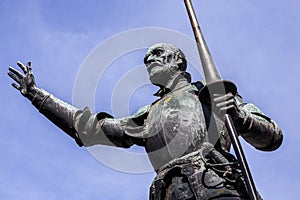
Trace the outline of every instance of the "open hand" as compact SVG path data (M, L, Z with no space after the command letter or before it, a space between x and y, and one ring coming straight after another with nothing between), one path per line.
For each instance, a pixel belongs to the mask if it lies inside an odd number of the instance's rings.
M31 62L27 62L26 66L21 62L17 62L17 64L21 69L24 72L22 73L12 67L9 67L9 71L8 74L13 80L17 82L18 83L12 83L12 86L21 92L22 95L30 99L32 99L34 95L36 87L34 75L32 73Z

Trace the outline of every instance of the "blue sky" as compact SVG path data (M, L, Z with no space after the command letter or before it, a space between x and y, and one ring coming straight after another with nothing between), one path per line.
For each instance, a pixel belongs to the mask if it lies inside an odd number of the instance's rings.
M85 149L79 147L61 131L49 122L32 107L29 102L10 86L11 80L6 74L8 66L15 66L18 60L25 62L31 61L38 86L47 90L62 99L71 103L75 81L82 64L92 50L109 38L121 32L137 28L156 27L171 29L193 37L183 1L157 0L150 1L132 0L97 1L93 0L64 1L36 0L18 1L0 0L0 7L0 70L1 96L2 108L0 125L1 141L0 194L2 199L148 199L148 190L155 173L125 173L103 165ZM300 87L297 83L300 63L300 37L298 32L300 27L300 2L293 0L240 1L236 0L220 1L216 0L198 1L194 0L194 6L211 52L223 78L233 80L237 85L240 93L246 101L253 102L278 123L284 132L284 143L276 152L259 152L244 142L243 145L258 189L265 199L297 199L300 184L298 171L300 157L298 153L300 137L297 131ZM95 110L111 112L111 92L119 78L135 67L141 65L144 51L140 50L135 53L124 55L114 62L100 81L95 94ZM153 98L149 96L156 89L146 85L132 95L128 106L129 112L135 111L138 106L149 103ZM117 117L125 113L116 113Z

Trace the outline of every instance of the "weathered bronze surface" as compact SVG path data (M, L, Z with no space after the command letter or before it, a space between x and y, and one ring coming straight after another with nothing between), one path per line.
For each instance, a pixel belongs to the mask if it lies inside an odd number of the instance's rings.
M259 150L270 151L277 149L281 145L282 137L281 130L275 122L261 112L255 105L244 102L238 94L234 96L230 93L223 95L215 95L213 104L205 104L199 101L199 90L206 84L201 82L191 83L190 75L186 71L186 59L182 51L172 44L156 44L147 51L144 61L148 72L150 81L160 89L156 94L158 100L147 106L143 107L134 115L119 119L102 112L94 115L88 107L82 110L76 108L58 99L49 93L37 87L31 69L30 62L26 66L18 61L18 66L22 69L22 73L10 67L8 75L19 84L13 83L13 87L20 91L22 95L29 99L39 111L76 141L79 146L90 146L99 144L112 145L127 148L135 144L145 147L153 167L158 174L151 185L149 198L153 200L166 199L249 199L239 166L234 156L229 153L231 143L222 119L217 114L225 109L231 116L238 133L248 142Z

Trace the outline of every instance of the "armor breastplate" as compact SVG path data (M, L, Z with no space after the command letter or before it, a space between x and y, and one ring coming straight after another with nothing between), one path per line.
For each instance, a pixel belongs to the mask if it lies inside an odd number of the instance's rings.
M199 149L205 138L207 133L206 128L205 119L202 107L197 95L197 89L191 84L180 89L170 92L161 99L154 103L152 106L146 121L146 131L148 135L148 138L145 145L149 158L155 170L157 170L163 165L174 159L195 151Z

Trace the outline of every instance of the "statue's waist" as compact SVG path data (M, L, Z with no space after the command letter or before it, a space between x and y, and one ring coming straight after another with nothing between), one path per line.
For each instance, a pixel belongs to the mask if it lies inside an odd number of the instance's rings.
M222 167L235 165L236 164L236 160L234 158L229 160L221 153L213 147L213 145L208 142L205 142L199 149L195 151L182 156L178 158L174 159L163 165L156 171L157 173L162 175L163 176L170 170L177 167L184 169L188 166L188 168L192 168L192 171L196 170L200 171L205 169L208 167L218 166Z
M200 155L200 150L198 150L191 153L187 154L183 156L172 160L164 165L158 170L157 169L157 173L163 172L163 171L174 168L176 166L182 166L186 164L201 165L201 164L204 160L203 159Z

